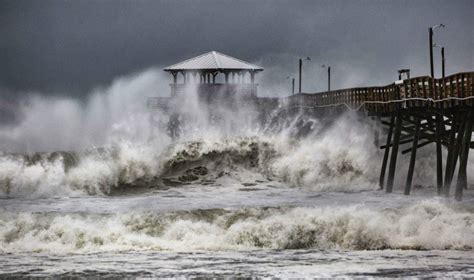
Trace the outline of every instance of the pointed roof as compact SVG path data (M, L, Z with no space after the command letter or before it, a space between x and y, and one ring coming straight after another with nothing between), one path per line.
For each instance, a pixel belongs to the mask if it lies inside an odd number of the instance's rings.
M194 70L245 70L262 71L263 68L224 54L214 51L212 51L201 55L170 66L163 69L166 71L171 71Z

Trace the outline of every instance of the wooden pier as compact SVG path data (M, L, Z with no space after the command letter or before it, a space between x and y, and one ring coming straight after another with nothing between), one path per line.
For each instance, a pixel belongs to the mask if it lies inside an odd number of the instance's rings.
M253 94L236 99L237 94L212 97L208 94L202 99L213 107L234 103L229 108L255 108L260 114L260 121L268 122L269 118L286 118L302 112L314 117L331 119L335 116L349 110L377 119L388 128L386 143L380 147L384 152L380 173L379 187L390 193L393 189L399 154L410 154L410 160L407 172L404 194L410 194L418 149L429 145L435 145L436 155L437 194L450 196L452 183L457 168L457 179L455 187L455 198L461 201L463 192L467 185L467 166L470 149L474 149L474 144L471 140L474 124L474 71L455 74L438 80L427 76L401 80L386 86L353 88L314 93L301 93L282 98L261 98ZM169 111L177 96L169 98L149 98L148 103L149 107ZM443 146L447 151L447 158L443 159ZM215 102L226 98L227 103Z
M403 154L410 153L410 161L407 173L404 194L409 195L411 191L413 174L416 163L416 155L419 148L432 144L436 146L437 193L449 196L456 167L458 167L457 180L455 187L455 198L461 201L463 191L467 186L467 167L469 150L474 148L474 144L471 140L474 124L474 72L466 72L452 75L442 79L435 79L428 77L417 77L401 81L382 87L371 87L344 89L313 94L297 94L283 99L277 113L281 113L295 108L314 111L319 115L339 113L345 110L363 112L370 116L375 117L388 127L388 133L385 145L381 146L384 152L381 168L379 186L392 193L399 150ZM443 145L447 150L447 157L443 163L442 149Z

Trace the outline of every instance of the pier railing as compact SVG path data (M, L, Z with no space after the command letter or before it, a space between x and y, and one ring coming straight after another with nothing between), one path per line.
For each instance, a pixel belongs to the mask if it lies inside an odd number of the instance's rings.
M452 75L444 78L436 79L426 76L408 79L385 86L379 87L363 87L337 90L310 94L306 93L297 94L281 99L283 107L303 107L326 108L326 110L334 110L338 107L345 107L350 110L357 111L364 111L373 114L384 114L394 112L397 108L426 107L447 108L458 105L474 106L474 72L465 72Z

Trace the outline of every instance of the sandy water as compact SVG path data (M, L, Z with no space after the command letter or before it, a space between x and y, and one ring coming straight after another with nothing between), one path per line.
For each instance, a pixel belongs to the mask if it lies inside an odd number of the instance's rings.
M20 198L4 198L0 200L1 246L0 269L2 277L56 276L83 277L212 277L217 276L252 277L474 277L474 255L472 251L474 243L472 192L468 191L467 198L461 203L435 197L433 189L418 189L411 197L374 190L351 192L325 192L304 190L276 182L265 182L246 187L228 179L228 186L213 186L191 185L130 195L61 197L36 199ZM308 235L318 240L308 240Z

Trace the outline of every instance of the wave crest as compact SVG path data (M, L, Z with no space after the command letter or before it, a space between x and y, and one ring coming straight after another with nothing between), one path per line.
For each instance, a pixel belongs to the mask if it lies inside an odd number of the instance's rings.
M461 210L456 210L436 200L428 200L403 208L379 210L366 208L362 206L339 208L259 208L243 209L232 211L220 209L210 210L199 210L163 214L147 213L104 215L13 214L0 216L0 252L27 252L36 251L75 252L134 250L170 250L175 251L216 250L291 249L327 249L362 250L397 249L413 249L417 250L446 249L472 250L474 246L474 213Z

